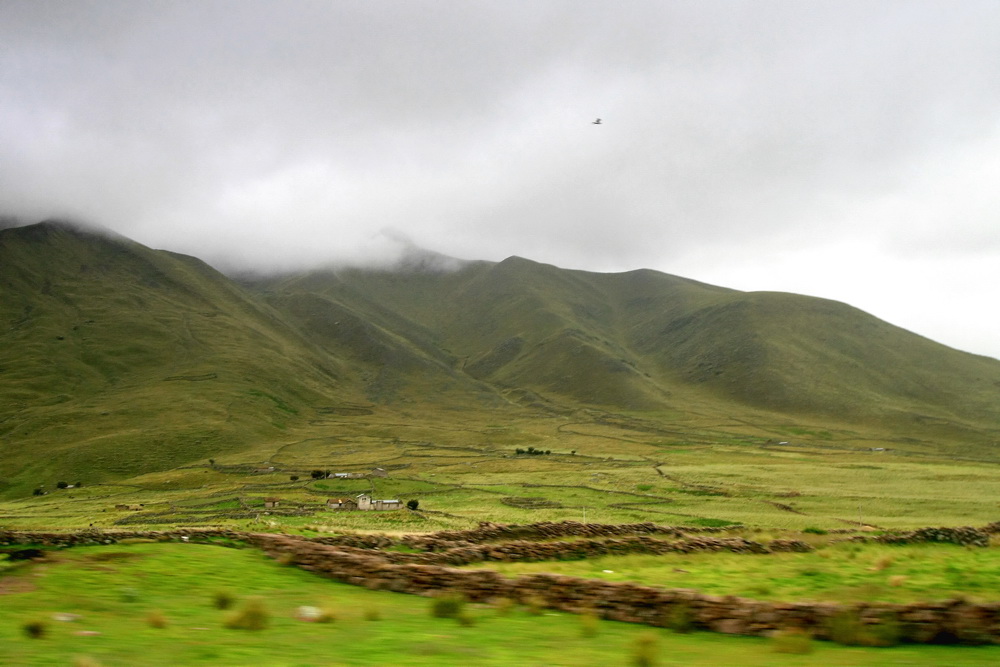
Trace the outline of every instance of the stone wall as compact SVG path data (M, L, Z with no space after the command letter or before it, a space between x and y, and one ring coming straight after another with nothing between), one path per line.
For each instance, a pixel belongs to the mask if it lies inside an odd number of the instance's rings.
M1000 643L1000 603L974 604L958 600L936 603L843 605L811 602L787 603L705 595L689 589L661 589L629 583L606 582L551 574L532 574L509 580L491 570L462 570L438 565L389 562L383 554L333 547L290 536L259 534L249 536L250 541L270 555L310 571L341 581L374 589L430 596L444 591L460 593L473 602L506 598L575 613L590 611L610 620L665 626L674 608L682 605L695 628L731 634L768 635L782 628L801 627L820 639L830 639L829 622L835 615L852 612L866 625L897 623L901 641L924 643L966 641L972 643L989 642Z
M849 538L849 541L872 542L887 544L909 544L933 542L958 544L964 546L989 547L990 534L998 532L995 528L996 524L990 524L982 529L967 526L959 527L929 527L906 532L896 532L875 536L858 536Z
M838 614L851 613L867 625L896 624L902 641L925 643L945 642L1000 643L1000 603L974 604L960 600L902 605L871 603L849 606L814 602L786 603L706 595L690 589L666 589L549 574L534 574L511 579L489 570L461 570L441 563L488 560L561 558L576 549L583 558L604 550L645 548L657 553L687 549L737 550L749 554L809 547L794 540L772 542L769 547L739 538L692 537L675 528L661 527L649 531L646 524L592 528L600 524L567 524L523 526L484 525L474 531L455 531L397 539L376 535L353 535L312 539L294 536L213 529L181 529L165 531L83 531L75 533L0 531L0 547L37 546L53 548L114 543L132 539L191 542L244 543L260 549L275 558L338 581L374 589L422 595L456 592L475 602L505 598L575 613L590 611L606 619L663 626L677 609L683 610L695 628L731 634L768 635L780 629L799 627L822 639L830 638L830 620ZM467 538L501 540L513 535L560 537L568 531L575 535L614 535L607 540L585 539L563 542L513 541L477 544ZM428 547L459 544L445 549L408 554L382 550L408 541ZM679 538L671 541L651 536L655 534Z

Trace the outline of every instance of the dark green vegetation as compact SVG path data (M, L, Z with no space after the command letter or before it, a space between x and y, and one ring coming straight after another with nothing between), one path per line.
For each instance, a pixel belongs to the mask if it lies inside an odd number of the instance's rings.
M785 654L787 642L696 633L686 634L544 610L539 615L501 600L491 605L469 604L454 618L433 616L431 600L337 584L268 560L256 551L190 544L139 544L75 548L53 554L49 563L27 563L0 579L0 640L4 653L0 661L12 665L174 665L211 664L310 665L442 665L463 663L481 665L629 665L640 650L657 665L717 665L987 665L1000 661L999 647L904 646L882 649L840 646L829 642L813 642L808 655ZM226 623L255 599L258 611L267 615L263 629L228 628ZM327 615L324 622L306 622L297 618L301 606L315 607ZM220 592L233 599L229 608L219 609ZM43 628L39 637L28 636L29 622Z
M569 271L516 258L498 262L443 262L430 254L412 257L390 271L347 269L236 283L194 258L149 249L122 238L49 222L0 232L0 495L23 498L41 486L50 491L59 480L105 483L214 458L222 465L310 461L296 474L342 462L351 442L365 443L365 466L386 457L411 463L497 456L530 445L553 453L527 465L563 469L567 453L658 462L690 445L783 443L845 453L879 446L900 453L995 462L1000 434L1000 361L948 349L842 304L788 294L736 292L646 270L614 275ZM670 489L689 494L714 492L682 481Z

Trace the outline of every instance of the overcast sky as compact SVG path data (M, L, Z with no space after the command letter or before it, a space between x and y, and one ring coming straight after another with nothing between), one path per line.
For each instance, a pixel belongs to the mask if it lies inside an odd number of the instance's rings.
M103 225L148 245L196 255L219 266L287 267L381 256L399 238L459 258L499 260L514 254L568 268L610 272L647 267L737 289L788 291L840 300L953 347L1000 358L1000 7L996 0L517 1L433 0L220 1L0 0L0 211L31 221L56 214Z

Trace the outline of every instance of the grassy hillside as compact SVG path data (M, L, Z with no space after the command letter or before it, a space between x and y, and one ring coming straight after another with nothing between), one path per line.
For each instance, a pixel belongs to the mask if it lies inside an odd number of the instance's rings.
M711 438L787 440L792 433L809 444L855 449L890 443L893 450L995 461L1000 433L1000 362L947 348L840 303L788 294L740 292L646 270L611 275L566 270L514 257L501 262L456 262L417 253L392 270L330 270L236 283L194 258L149 249L123 238L49 222L0 232L0 455L0 495L21 498L40 484L111 481L213 459L260 466L304 443L323 443L329 460L347 433L373 447L395 446L406 427L433 433L460 431L488 450L499 443L536 446L554 436L565 448L596 451L586 436L597 431L611 452L636 439L634 427L657 442L709 442ZM411 458L433 437L405 450Z
M19 492L41 480L91 481L144 472L245 448L248 441L279 438L290 427L308 419L314 408L356 396L348 372L333 359L315 352L299 334L223 276L197 259L148 249L129 241L52 222L0 232L0 448L6 463L3 484Z
M992 457L1000 434L1000 361L956 351L889 324L843 303L789 294L737 292L651 271L605 274L563 270L517 257L499 263L469 262L454 270L341 271L302 275L262 284L275 308L290 312L307 299L322 299L328 310L380 326L428 357L438 351L437 361L502 390L521 389L573 407L590 406L619 410L709 410L716 415L741 415L761 410L805 421L849 425L880 433L891 432L933 442L953 452L972 450Z

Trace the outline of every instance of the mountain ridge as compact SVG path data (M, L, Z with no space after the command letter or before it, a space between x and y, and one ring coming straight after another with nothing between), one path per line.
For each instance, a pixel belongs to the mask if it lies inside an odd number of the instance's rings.
M486 422L510 414L543 417L589 410L635 413L662 422L664 415L706 413L748 421L763 413L792 422L839 425L863 433L894 433L915 440L924 451L975 448L993 457L1000 432L1000 361L949 348L839 302L778 292L743 292L646 269L609 274L564 269L515 256L499 262L455 260L413 250L410 261L383 268L341 268L232 280L195 257L149 248L121 236L47 222L0 231L0 449L8 459L7 486L16 493L44 465L102 471L109 478L169 467L242 448L265 439L296 439L321 428L323 414L340 406L397 413L459 411ZM47 453L43 463L29 452L34 446Z

